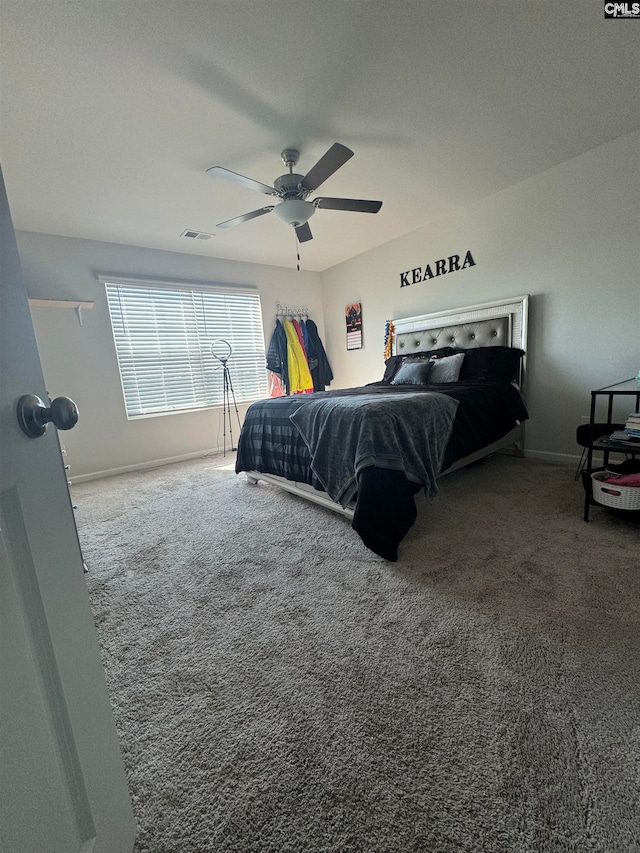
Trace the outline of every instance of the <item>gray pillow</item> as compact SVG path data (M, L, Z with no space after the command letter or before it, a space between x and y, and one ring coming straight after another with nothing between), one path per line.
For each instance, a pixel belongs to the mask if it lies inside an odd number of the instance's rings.
M391 381L391 385L409 384L420 385L431 381L429 377L432 369L433 362L425 360L414 361L416 362L405 361L398 370L396 374Z
M448 383L457 382L465 355L464 353L459 353L454 355L438 359L432 362L432 369L429 378L429 383Z

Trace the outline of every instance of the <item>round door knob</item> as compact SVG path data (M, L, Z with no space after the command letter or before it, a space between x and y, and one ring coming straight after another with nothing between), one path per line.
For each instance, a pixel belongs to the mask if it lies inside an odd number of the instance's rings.
M58 429L65 430L73 429L78 420L78 408L72 400L66 397L59 397L54 399L49 407L38 397L34 395L25 395L20 398L17 407L17 418L21 429L28 437L40 437L45 433L47 424L52 421Z

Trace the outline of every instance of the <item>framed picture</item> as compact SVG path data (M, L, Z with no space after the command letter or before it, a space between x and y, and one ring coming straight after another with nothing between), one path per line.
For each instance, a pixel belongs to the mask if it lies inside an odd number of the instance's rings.
M362 348L362 316L361 303L356 303L351 305L346 306L345 311L347 339L347 350L354 350Z

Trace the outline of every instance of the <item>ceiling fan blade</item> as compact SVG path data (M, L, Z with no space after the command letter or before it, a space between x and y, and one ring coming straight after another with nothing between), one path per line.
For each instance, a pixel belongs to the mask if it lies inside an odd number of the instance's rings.
M309 224L307 222L295 228L297 238L300 243L306 242L314 238L313 237Z
M305 176L301 182L301 187L309 191L314 191L352 157L354 152L345 146L339 143L334 143L331 147L320 159Z
M221 228L227 228L235 226L270 212L274 209L274 206L272 205L241 215L217 224L216 227Z
M232 182L253 190L269 195L278 195L277 191L273 187L254 180L245 176L236 173L220 166L214 166L206 170L207 174L218 177L224 178Z
M381 208L383 202L369 200L321 197L313 200L314 206L319 209L327 209L340 210L369 213L377 213Z

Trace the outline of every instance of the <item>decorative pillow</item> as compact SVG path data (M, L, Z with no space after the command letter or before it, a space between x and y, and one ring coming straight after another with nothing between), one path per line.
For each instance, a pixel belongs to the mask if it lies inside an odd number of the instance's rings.
M403 357L399 355L394 355L385 360L385 369L382 382L390 383L402 364Z
M461 352L453 355L438 359L432 362L432 368L429 380L432 383L450 383L458 381L458 380L465 354Z
M460 381L485 382L511 382L518 379L520 361L525 352L520 349L501 346L484 347L472 348L464 351L464 360L459 377Z
M393 355L385 361L385 372L382 381L389 383L393 379L403 362L410 361L427 360L435 358L440 358L455 352L452 348L447 346L441 348L413 353L406 355Z
M391 381L391 385L410 384L416 385L425 384L429 381L429 375L432 369L434 362L424 359L412 361L407 360L401 365L396 374Z

